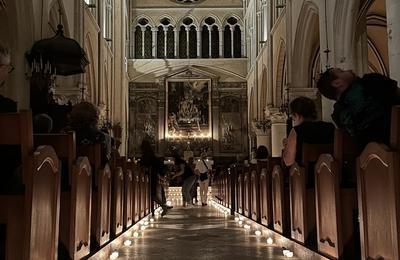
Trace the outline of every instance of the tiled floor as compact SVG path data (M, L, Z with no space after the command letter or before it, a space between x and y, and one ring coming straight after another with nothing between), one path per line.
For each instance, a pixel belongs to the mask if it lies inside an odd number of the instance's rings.
M124 246L119 249L119 259L186 259L190 260L201 259L289 259L282 255L282 248L267 245L266 241L266 237L256 237L253 230L251 233L238 225L234 220L232 216L226 216L216 209L210 206L204 207L197 206L190 208L176 207L168 212L168 214L162 218L156 219L153 225L148 228L137 238L132 238L133 242L131 246Z

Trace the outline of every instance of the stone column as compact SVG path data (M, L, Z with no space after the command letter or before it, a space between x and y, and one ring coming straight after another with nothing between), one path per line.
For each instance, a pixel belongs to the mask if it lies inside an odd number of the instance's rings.
M200 58L201 58L201 45L202 41L201 37L202 31L201 32L200 28L196 28L197 36L197 57Z
M189 57L189 53L190 55L189 48L190 46L189 41L190 27L185 27L186 35L186 55L188 59Z
M234 34L235 28L232 26L230 26L231 34L231 57L234 58Z
M145 45L144 47L145 41L145 35L146 27L141 27L142 37L142 51L141 49L142 53L142 58L146 57L145 56Z
M222 27L223 28L219 28L219 54L220 58L223 58L224 54L224 28Z
M209 43L208 41L209 47L209 58L212 58L212 26L208 26L209 38Z
M170 27L163 27L164 33L164 57L167 58L167 44L168 32L168 28Z
M389 65L390 77L400 82L400 24L400 18L399 14L400 10L400 0L386 0L387 16L388 43Z
M174 56L175 58L179 58L179 30L178 28L174 28Z
M136 28L134 27L128 30L130 30L130 38L129 47L130 45L129 52L129 57L131 58L135 58L135 34Z
M153 58L157 58L157 36L158 28L153 28L151 29L152 33L152 54Z

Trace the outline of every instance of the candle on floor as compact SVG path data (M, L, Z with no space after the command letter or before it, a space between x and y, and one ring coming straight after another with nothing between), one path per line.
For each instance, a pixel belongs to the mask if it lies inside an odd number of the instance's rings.
M132 245L132 241L128 239L129 240L125 240L124 243L125 246L131 246Z
M111 253L110 258L110 259L114 260L118 258L119 257L119 253L116 251L115 251Z

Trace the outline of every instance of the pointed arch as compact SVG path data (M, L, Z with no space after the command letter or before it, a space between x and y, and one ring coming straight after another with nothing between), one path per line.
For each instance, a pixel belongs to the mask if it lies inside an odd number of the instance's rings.
M201 21L200 20L200 25L201 27L205 25L205 20L210 17L214 19L215 20L215 24L220 28L222 27L222 23L219 17L216 15L212 13L209 13L207 16L203 17Z
M192 19L193 23L196 27L197 28L199 28L200 23L199 22L197 18L191 14L187 15L186 15L181 18L177 21L177 28L183 25L183 21L187 18L188 18Z
M145 19L149 22L147 23L152 27L150 28L155 28L158 23L157 23L150 17L144 14L142 14L138 16L133 19L132 23L131 23L134 28L137 24L138 24L140 20L144 18Z
M90 35L90 33L87 33L85 38L85 42L84 47L89 61L88 68L85 74L86 74L85 78L86 82L86 91L88 94L90 101L94 103L97 99L96 87L97 85L95 74L95 61L94 63L95 58L93 54L93 50L92 41Z
M232 13L231 14L225 15L225 16L222 21L223 21L222 24L223 26L227 24L228 19L232 17L236 19L237 20L237 24L239 24L242 30L244 26L244 24L243 20L239 15Z
M274 103L276 107L280 107L284 102L284 89L286 82L286 46L285 41L281 39L279 47L277 63L275 79L276 85L275 84L274 98L273 96Z
M159 15L155 21L157 21L156 24L158 27L161 23L161 19L162 20L165 18L169 19L170 23L173 27L176 27L177 23L176 19L172 16L170 14L164 13L166 14Z
M314 51L320 45L319 24L319 19L318 8L313 2L307 1L304 2L300 12L298 23L296 30L295 38L293 46L295 46L293 53L293 69L294 67L292 78L296 79L294 87L311 87L309 78L310 72L310 64L312 62Z

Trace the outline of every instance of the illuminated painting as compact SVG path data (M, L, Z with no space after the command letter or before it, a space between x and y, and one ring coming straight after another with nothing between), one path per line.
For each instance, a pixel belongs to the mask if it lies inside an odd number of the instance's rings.
M174 81L176 80L167 81L166 121L166 133L168 137L186 136L190 135L191 136L206 137L211 135L211 101L210 90L211 80L205 80L197 79L195 80L186 80Z

